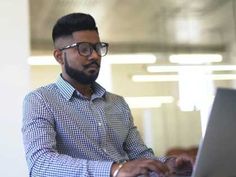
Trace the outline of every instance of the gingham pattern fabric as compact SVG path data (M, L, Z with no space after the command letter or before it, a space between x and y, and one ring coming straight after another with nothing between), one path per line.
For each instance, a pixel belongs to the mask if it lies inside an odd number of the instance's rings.
M147 148L141 138L135 126L128 106L122 97L107 92L99 84L95 83L93 87L94 92L91 99L86 98L79 94L69 83L64 80L60 76L56 82L33 91L26 95L23 106L23 125L22 130L26 156L29 169L29 177L110 177L110 169L113 162L118 161L141 158L155 158L151 149Z

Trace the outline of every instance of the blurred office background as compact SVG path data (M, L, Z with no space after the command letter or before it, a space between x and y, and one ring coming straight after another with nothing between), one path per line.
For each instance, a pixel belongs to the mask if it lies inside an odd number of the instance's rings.
M217 87L235 88L236 70L236 2L232 0L129 0L39 0L1 0L0 5L0 22L1 71L0 79L1 85L0 142L0 176L9 177L27 177L27 172L20 129L22 117L22 99L26 93L38 87L55 81L60 72L60 67L52 57L52 51L51 30L56 20L63 15L73 12L82 12L89 13L95 17L100 34L101 40L110 43L109 54L103 58L101 71L98 80L107 90L124 96L130 106L136 124L141 134L148 146L152 147L157 155L163 155L170 149L175 147L188 148L198 145L204 133L210 108Z

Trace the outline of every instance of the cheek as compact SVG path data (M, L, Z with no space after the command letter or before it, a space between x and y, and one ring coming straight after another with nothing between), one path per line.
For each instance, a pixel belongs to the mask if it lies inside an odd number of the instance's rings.
M66 59L69 66L73 68L82 68L83 66L84 61L85 59L81 57L76 53L71 53L69 56L68 54Z
M69 67L80 70L83 69L83 66L79 59L74 59L76 60L72 60L68 61L68 63Z

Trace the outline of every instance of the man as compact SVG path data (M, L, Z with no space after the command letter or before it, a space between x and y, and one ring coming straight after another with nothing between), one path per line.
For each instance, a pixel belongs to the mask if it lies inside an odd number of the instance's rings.
M61 66L62 72L56 82L33 91L27 95L24 100L23 115L23 125L22 130L27 162L28 163L29 171L31 177L82 177L86 176L93 177L133 177L141 175L162 175L174 172L182 168L186 170L191 160L185 157L171 158L156 158L152 150L146 147L139 134L135 126L128 106L122 97L108 92L95 81L99 73L101 58L107 54L108 48L108 44L100 41L99 34L94 19L90 15L81 13L74 13L61 17L55 25L52 32L52 36L55 49L54 52L54 57Z

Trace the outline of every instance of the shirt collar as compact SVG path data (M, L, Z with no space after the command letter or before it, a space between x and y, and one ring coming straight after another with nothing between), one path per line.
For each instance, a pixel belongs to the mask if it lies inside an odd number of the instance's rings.
M68 101L73 97L74 94L75 96L76 90L70 83L63 79L61 75L60 75L57 80L56 83L57 87L59 88L60 92L64 98ZM92 100L96 98L100 98L104 97L104 96L106 92L105 88L102 87L102 86L95 82L93 85L93 91Z

